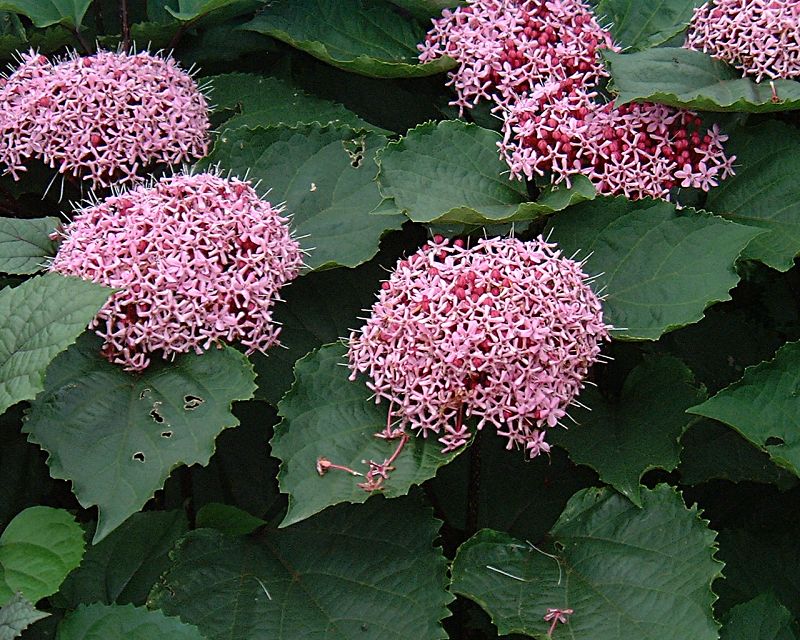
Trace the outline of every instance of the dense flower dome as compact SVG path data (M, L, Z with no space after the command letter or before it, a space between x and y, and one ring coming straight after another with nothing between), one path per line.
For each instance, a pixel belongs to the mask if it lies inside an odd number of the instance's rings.
M543 82L571 79L578 84L595 84L599 78L609 76L596 52L603 47L617 51L609 33L602 29L586 3L580 0L471 0L468 6L445 10L442 18L433 21L433 27L420 47L420 61L425 62L447 55L460 64L450 75L449 83L455 87L457 99L451 103L463 109L471 107L482 99L490 99L501 105L511 102Z
M425 436L436 433L446 452L466 444L470 435L464 418L475 415L478 429L490 423L508 442L508 447L523 446L532 458L550 447L544 440L546 428L557 425L581 388L589 367L598 359L601 342L608 339L608 326L604 325L601 303L588 284L581 263L562 257L555 245L539 239L527 243L510 237L485 239L468 249L460 239L451 244L439 236L407 259L401 260L381 290L364 327L350 335L349 360L353 380L360 373L366 373L377 400L390 400L390 417Z
M162 57L144 52L132 54L101 51L94 55L84 57L72 56L53 64L33 52L23 55L17 69L2 81L0 88L0 162L7 172L17 177L27 158L36 157L61 173L90 181L94 187L105 187L134 180L141 169L160 164L175 165L206 155L209 124L207 102L194 80L169 57Z
M124 365L127 370L142 370L149 365L151 354L160 351L164 357L193 350L198 353L222 341L241 341L250 351L263 351L276 344L280 329L272 319L272 309L282 286L297 276L303 260L300 246L292 237L282 210L259 198L249 183L207 173L163 178L151 186L140 186L81 209L63 232L63 240L49 269L70 276L76 276L121 290L111 296L91 325L105 341L103 352L112 362Z
M772 79L800 77L800 3L796 0L711 0L695 10L688 32L686 44L688 48L702 51L732 64L748 76L753 76L760 82L764 77Z

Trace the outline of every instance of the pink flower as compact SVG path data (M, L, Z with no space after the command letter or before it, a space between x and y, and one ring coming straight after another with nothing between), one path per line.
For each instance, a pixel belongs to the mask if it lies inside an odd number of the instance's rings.
M684 46L702 51L733 65L742 71L744 75L753 75L758 83L765 77L772 79L800 77L800 4L795 0L711 0L695 10Z
M545 429L556 425L581 388L589 367L597 360L601 342L608 339L608 327L603 323L601 303L586 282L580 263L562 257L554 245L540 239L530 242L497 238L482 240L473 248L465 248L459 239L452 245L439 236L408 259L401 260L379 293L365 326L350 335L349 360L353 380L360 373L366 373L377 400L390 400L390 422L395 419L425 436L436 433L446 452L464 445L471 437L464 424L465 417L476 416L478 429L489 423L513 445L526 447L531 458L550 448L544 441Z
M0 145L0 162L16 177L26 158L37 157L60 172L90 181L97 188L136 180L138 171L157 165L175 165L205 155L208 147L208 104L190 75L180 69L175 60L145 53L134 54L102 52L86 57L72 56L54 64L30 51L0 89L0 129L3 141Z
M220 342L240 341L252 351L264 351L276 343L280 329L272 320L272 306L279 298L281 287L297 276L302 263L301 249L291 235L281 208L260 199L248 182L205 174L165 177L151 186L139 186L80 210L63 232L63 241L49 269L121 289L108 300L90 326L105 340L103 350L108 359L132 371L146 368L154 351L165 357L193 350L199 353Z

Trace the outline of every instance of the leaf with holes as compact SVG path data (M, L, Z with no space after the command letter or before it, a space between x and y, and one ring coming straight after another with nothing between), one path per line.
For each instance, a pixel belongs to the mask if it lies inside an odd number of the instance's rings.
M529 202L525 182L509 179L507 166L498 155L497 144L502 138L498 133L475 125L453 120L436 123L431 122L415 127L403 138L386 146L378 155L380 191L385 198L393 198L396 206L403 210L412 221L425 223L481 225L538 219L580 201L594 198L595 190L586 178L579 176L571 189L558 190L550 193L547 200L539 203Z
M214 439L223 430L239 423L230 410L233 401L251 399L255 387L252 367L245 357L231 347L212 349L201 355L183 353L171 363L156 362L141 374L128 373L104 359L100 353L101 340L96 336L88 334L49 366L44 391L34 400L24 430L31 440L50 453L48 463L52 477L71 480L74 494L85 508L98 505L99 511L94 543L99 542L145 504L164 483L172 469L180 465L207 464L214 451Z
M389 132L372 125L338 103L313 96L277 78L241 73L232 73L206 78L210 85L216 112L232 117L223 123L225 128L283 125L296 126L313 123L349 126L356 130L370 130L385 134Z
M35 604L39 600L56 592L70 571L79 565L84 552L83 530L73 517L65 510L42 506L25 509L11 521L0 537L0 607L8 603L16 592L21 592L26 599Z
M40 28L58 24L74 29L79 29L92 0L0 0L0 9L23 15L31 19L35 26Z
M4 605L0 607L0 640L12 640L20 636L25 629L35 622L49 616L51 614L36 610L34 606L19 593L17 593Z
M593 388L585 389L580 396L581 406L570 409L570 415L578 424L571 424L567 430L553 429L548 434L548 440L565 448L576 463L585 464L598 471L601 480L611 485L641 507L641 476L649 470L657 468L673 471L679 462L681 436L694 419L685 413L686 409L707 397L695 382L691 371L677 358L665 355L647 358L629 373L618 401L609 401ZM668 396L663 393L664 389L670 389Z
M114 290L76 278L67 278L57 274L49 274L28 280L15 288L6 288L0 291L0 414L18 401L32 399L43 387L45 370L53 358L75 341Z
M711 582L721 575L722 563L714 559L715 535L699 517L696 508L687 509L677 492L666 484L643 492L641 509L610 489L586 489L574 495L550 533L552 542L541 550L501 532L484 529L460 546L453 564L452 591L478 602L491 616L501 634L518 632L544 639L551 624L543 619L549 609L570 609L566 623L557 625L552 635L555 640L619 640L626 637L641 640L718 640L718 628L713 616Z
M435 545L439 524L417 498L408 497L387 503L381 497L361 506L340 505L310 520L287 529L262 529L257 535L246 538L231 537L214 530L195 530L184 538L173 553L173 563L151 595L151 605L198 627L208 640L286 640L334 637L344 640L407 640L414 638L433 640L447 638L439 621L450 614L445 605L453 599L446 590L447 561ZM208 608L207 593L214 593L214 608Z
M595 9L595 15L603 16L602 23L609 23L615 41L627 50L637 50L646 49L662 44L681 32L688 26L695 8L703 4L703 0L660 0L656 2L644 2L640 0L600 0Z
M428 76L454 68L455 60L445 57L423 64L419 63L417 45L425 37L425 27L415 20L403 16L386 3L365 3L361 0L273 0L249 23L241 28L271 36L338 68L376 78L395 78Z
M343 266L354 267L368 260L377 253L381 236L388 230L400 228L404 218L399 215L370 215L370 211L381 204L382 198L374 181L377 171L374 154L387 143L384 137L372 132L357 132L347 127L308 125L295 128L283 126L272 127L242 128L226 131L219 139L203 166L219 165L239 175L249 174L250 179L261 180L260 190L273 202L284 202L302 245L310 252L305 262L312 268Z
M793 266L795 257L800 253L800 183L795 179L800 169L800 130L774 120L757 126L735 130L726 146L728 152L736 155L736 175L727 179L709 193L707 203L709 209L735 222L765 229L766 232L754 239L745 250L744 257L762 262L775 269L786 271Z
M783 345L772 360L746 369L743 377L703 403L689 409L690 413L707 417L728 424L757 446L767 451L774 462L800 476L800 425L796 416L800 415L800 398L797 393L800 386L800 341Z
M56 242L49 237L59 225L58 219L51 218L29 219L0 218L0 272L11 274L24 275L36 273L42 269L48 258L55 255Z
M733 67L702 52L681 48L653 48L639 52L620 54L606 50L602 52L612 76L612 90L618 94L617 103L622 104L634 101L650 101L672 106L711 111L763 112L782 111L800 108L800 82L789 80L777 80L773 83L778 100L773 102L773 91L770 82L756 83L752 79L741 77L741 73Z
M736 224L687 208L677 211L674 204L649 200L632 202L620 197L578 204L550 221L544 233L559 244L566 256L578 252L587 257L584 269L588 274L601 274L595 282L596 290L603 290L606 296L604 306L606 322L614 325L613 337L624 339L655 340L665 332L699 321L705 309L713 303L730 299L729 292L740 279L733 266L744 247L762 230Z
M71 572L61 587L55 601L60 608L73 609L80 604L94 603L143 605L151 588L169 564L167 554L174 544L188 529L188 521L183 511L136 513L99 543L89 547L79 567Z
M745 603L733 607L726 617L721 632L720 640L796 640L800 639L797 626L790 611L784 607L772 593L765 593Z
M167 638L171 640L205 640L197 628L178 619L165 616L161 611L152 611L145 608L131 605L110 605L96 603L87 606L83 605L68 613L60 623L58 629L58 640L86 640L93 638L136 640L152 640L156 638Z
M363 503L371 494L357 486L359 480L344 472L333 469L321 476L316 471L317 461L321 456L336 464L366 473L365 459L379 461L389 458L397 447L396 441L385 441L374 436L387 425L387 403L376 405L362 379L351 382L346 364L346 346L338 343L325 346L298 361L295 367L295 383L277 406L283 419L276 428L272 442L272 454L282 460L278 477L281 490L289 495L289 508L281 526L286 526L307 518L331 505L343 502ZM441 454L441 445L434 439L411 437L398 458L381 493L389 497L405 495L412 485L417 485L434 476L438 468L455 458L458 453Z

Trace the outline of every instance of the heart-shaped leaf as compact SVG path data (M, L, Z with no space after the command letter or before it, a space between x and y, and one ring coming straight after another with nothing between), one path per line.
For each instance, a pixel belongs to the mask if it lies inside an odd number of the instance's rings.
M0 0L0 10L10 11L27 17L39 28L60 24L72 29L79 29L92 0Z

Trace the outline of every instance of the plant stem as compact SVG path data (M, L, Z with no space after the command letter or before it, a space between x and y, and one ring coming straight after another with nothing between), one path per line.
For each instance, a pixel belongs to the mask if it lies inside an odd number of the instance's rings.
M128 5L127 0L120 0L120 12L122 35L122 42L123 52L128 53L130 49L131 42L129 18L128 17Z
M467 532L470 536L478 531L479 515L480 489L481 475L480 433L480 431L476 433L475 437L469 451L469 474L467 504Z
M92 47L88 43L80 32L79 28L76 27L74 31L77 40L81 46L84 50L86 54L92 54Z

